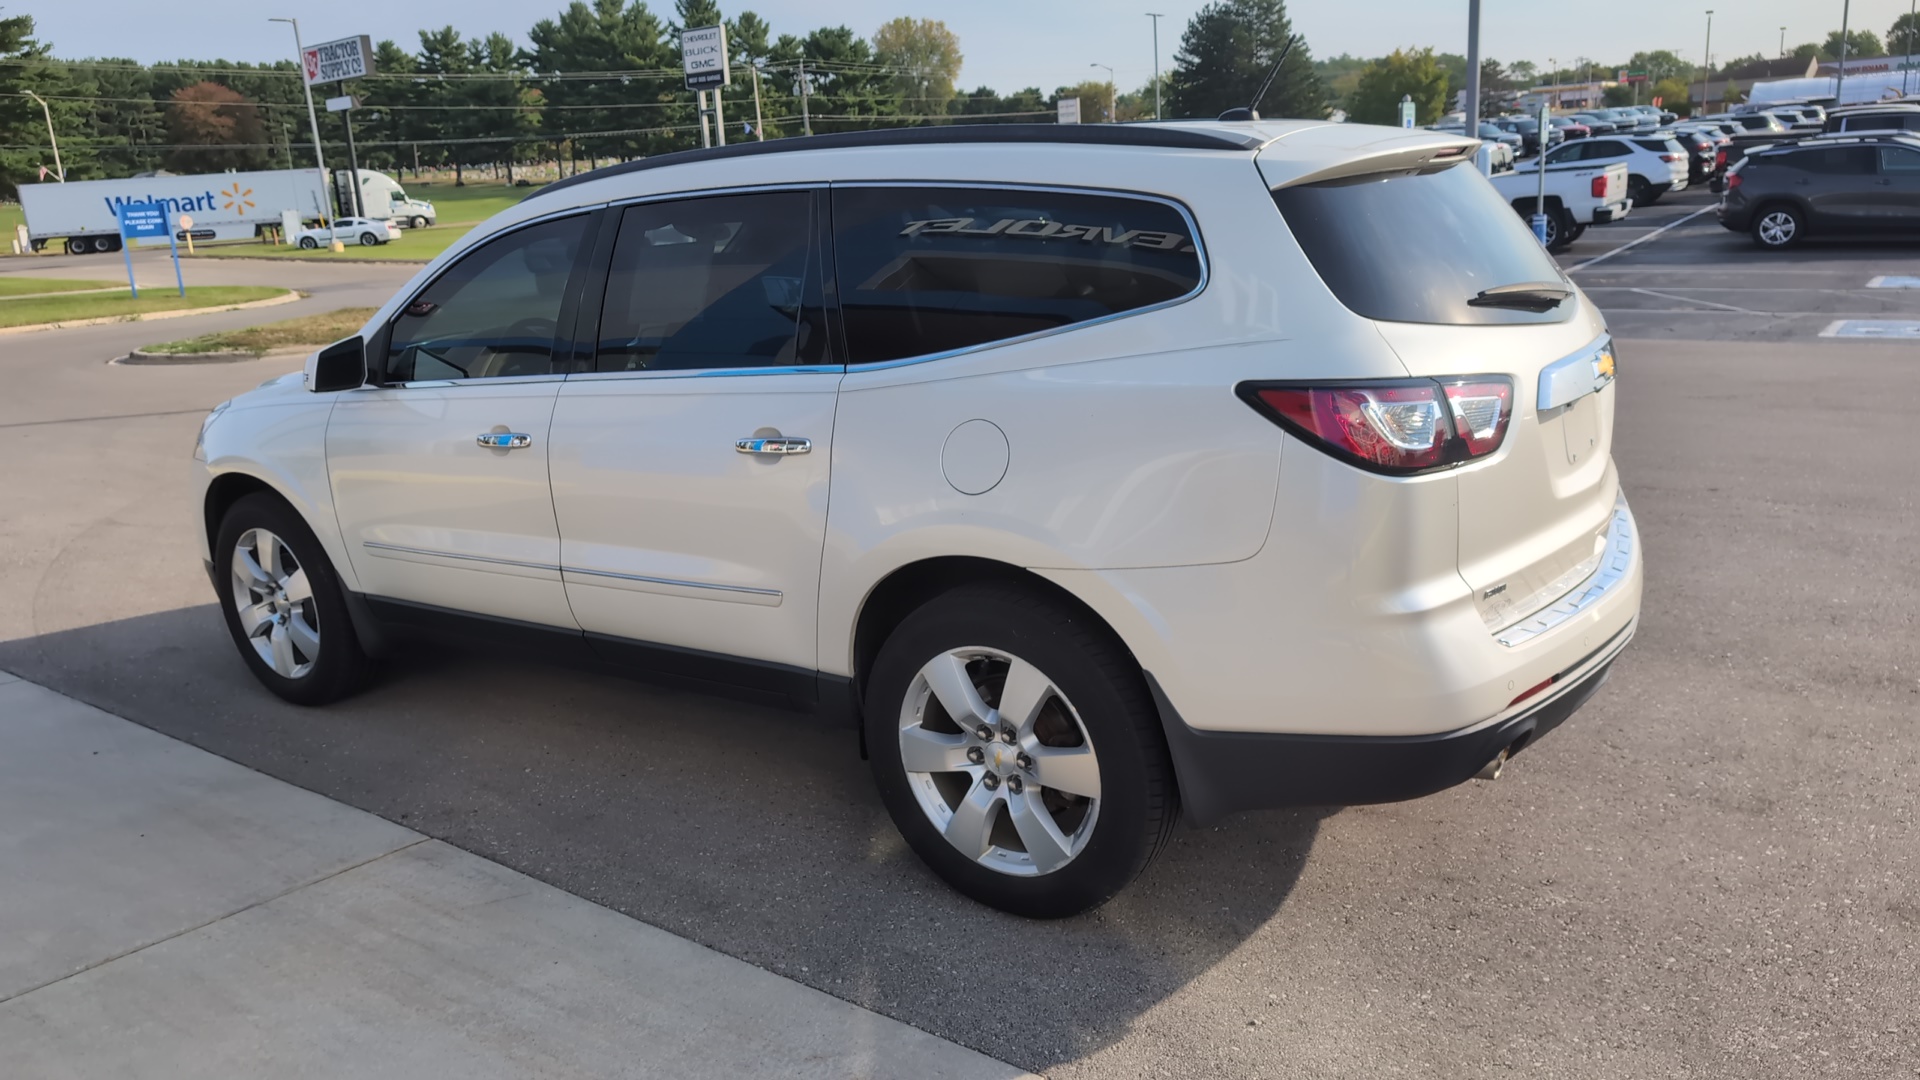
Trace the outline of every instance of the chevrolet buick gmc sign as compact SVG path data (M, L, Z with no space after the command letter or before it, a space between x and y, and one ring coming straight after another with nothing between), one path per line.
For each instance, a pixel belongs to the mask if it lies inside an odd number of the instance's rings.
M307 85L312 86L368 76L373 72L373 51L369 36L363 35L306 47L303 51L303 72Z
M685 85L687 89L699 91L730 85L730 72L727 56L727 45L724 25L684 30L680 37L682 48Z

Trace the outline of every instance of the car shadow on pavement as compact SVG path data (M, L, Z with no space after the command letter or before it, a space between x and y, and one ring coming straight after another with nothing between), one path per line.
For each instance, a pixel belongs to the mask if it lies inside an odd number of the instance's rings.
M1076 1060L1125 1036L1137 1018L1228 956L1278 911L1295 884L1327 809L1241 816L1202 830L1182 827L1139 881L1100 911L1056 923L1024 920L986 909L948 890L903 845L880 803L853 733L803 716L601 674L435 644L406 645L367 692L327 709L298 709L267 694L243 668L212 604L0 642L0 667L260 771L398 822L695 941L1037 1072Z

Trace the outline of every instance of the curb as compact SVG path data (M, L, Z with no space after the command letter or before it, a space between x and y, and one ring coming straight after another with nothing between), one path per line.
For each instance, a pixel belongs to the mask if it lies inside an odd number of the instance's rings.
M170 310L9 327L0 327L0 336L40 331L123 323L154 321L188 316L256 309L292 303L304 298L303 294L294 290L289 290L280 296L236 304Z
M140 366L160 366L241 362L257 360L303 356L314 350L305 348L289 349L283 348L260 353L238 350L192 353L154 353L139 349L132 350L128 355L110 360L109 364Z

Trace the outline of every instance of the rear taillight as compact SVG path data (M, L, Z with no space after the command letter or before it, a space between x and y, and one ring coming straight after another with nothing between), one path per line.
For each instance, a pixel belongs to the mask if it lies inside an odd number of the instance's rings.
M1729 174L1725 180L1725 186L1726 190L1731 191L1741 186L1742 182L1742 178L1737 171Z
M1684 155L1680 154L1665 153L1660 155L1660 159L1670 163L1679 162L1684 160Z
M1607 198L1609 184L1607 175L1603 173L1593 178L1591 184L1591 197L1599 199Z
M1244 383L1237 390L1243 400L1293 434L1337 458L1374 472L1402 476L1446 469L1493 453L1501 446L1511 418L1512 381L1504 376L1474 376L1439 380L1427 379L1331 383Z
M1716 150L1716 156L1715 160L1716 168L1725 166L1727 158L1727 154L1725 149Z

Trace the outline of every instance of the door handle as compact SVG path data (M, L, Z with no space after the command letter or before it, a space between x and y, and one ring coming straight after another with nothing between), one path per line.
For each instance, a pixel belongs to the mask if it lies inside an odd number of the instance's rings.
M735 440L736 452L751 454L787 455L811 453L811 439L800 437L749 437Z
M533 443L530 435L518 433L484 433L476 436L477 446L490 449L511 450L529 447Z

